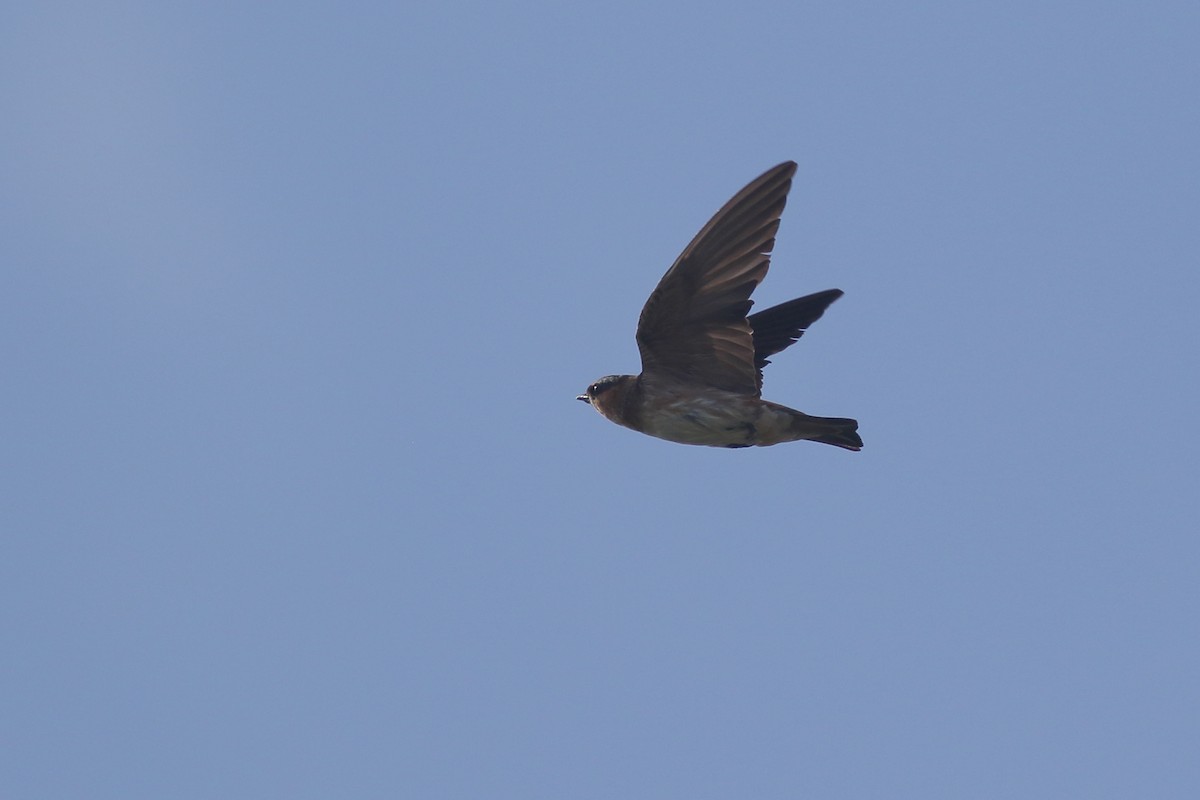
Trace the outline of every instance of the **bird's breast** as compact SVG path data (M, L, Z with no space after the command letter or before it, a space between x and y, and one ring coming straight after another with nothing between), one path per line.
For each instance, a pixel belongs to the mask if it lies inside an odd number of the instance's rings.
M692 394L677 393L665 398L647 397L642 409L642 431L650 435L675 442L687 444L730 447L755 445L757 438L757 423L762 411L762 403L755 398L730 393L711 391Z

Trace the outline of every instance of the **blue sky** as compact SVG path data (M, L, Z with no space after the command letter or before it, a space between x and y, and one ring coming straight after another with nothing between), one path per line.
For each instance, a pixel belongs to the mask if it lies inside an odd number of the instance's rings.
M1200 612L1196 309L1200 252L1200 13L1194 3L495 4L42 3L0 11L0 347L3 361L0 788L3 797L838 798L1193 798L1200 792ZM598 376L639 369L633 331L641 304L680 249L730 194L786 158L800 163L759 308L833 286L847 294L766 373L765 396L813 414L859 418L866 449L856 454L808 443L733 451L672 445L610 425L573 398Z

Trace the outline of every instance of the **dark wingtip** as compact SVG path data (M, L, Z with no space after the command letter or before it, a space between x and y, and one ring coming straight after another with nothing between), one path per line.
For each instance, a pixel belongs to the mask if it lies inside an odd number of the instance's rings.
M750 315L747 319L752 331L755 354L755 363L760 372L769 362L767 358L780 352L796 342L824 313L829 306L845 293L839 289L829 289L792 300Z

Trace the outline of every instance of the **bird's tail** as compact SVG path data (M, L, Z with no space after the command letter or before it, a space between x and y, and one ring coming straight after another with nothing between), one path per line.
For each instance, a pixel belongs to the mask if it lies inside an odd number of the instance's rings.
M832 418L816 417L793 411L791 430L795 439L804 439L836 446L853 451L861 450L863 443L857 431L858 425L857 420L846 418Z

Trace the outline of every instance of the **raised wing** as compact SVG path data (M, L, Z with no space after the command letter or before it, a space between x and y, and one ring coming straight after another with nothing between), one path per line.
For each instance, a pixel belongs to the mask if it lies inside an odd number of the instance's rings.
M662 377L757 396L761 382L751 327L745 316L753 304L749 297L768 271L769 258L796 166L792 161L777 165L746 186L709 220L662 278L642 310L636 335L646 378Z
M757 372L758 387L761 391L763 368L771 362L767 358L780 352L796 342L811 325L821 317L829 305L844 294L841 290L831 289L802 297L770 308L749 316L748 322L752 330L754 351L754 362Z

